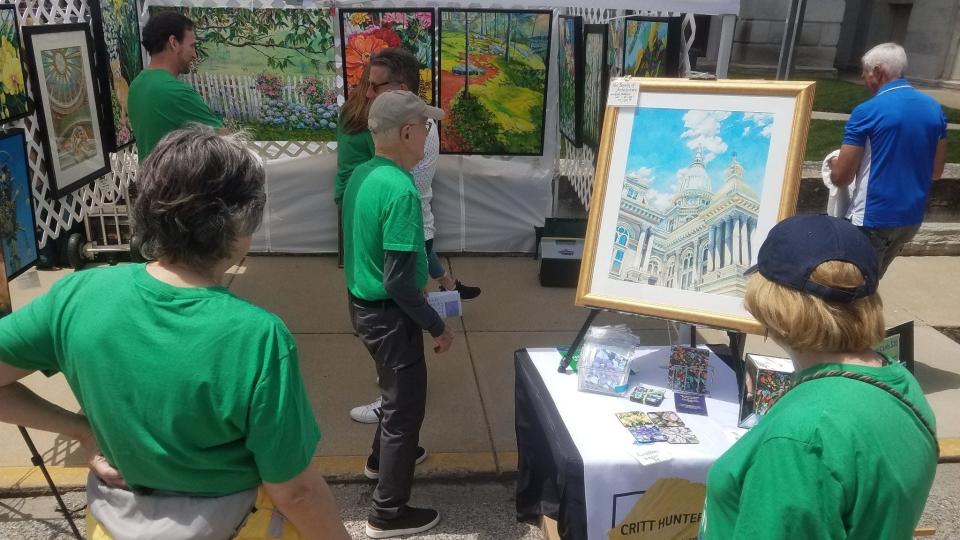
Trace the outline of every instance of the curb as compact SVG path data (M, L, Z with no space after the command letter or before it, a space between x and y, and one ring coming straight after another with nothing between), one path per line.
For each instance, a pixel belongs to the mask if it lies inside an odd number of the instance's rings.
M491 452L473 453L430 453L427 460L416 468L415 479L440 481L449 480L504 480L516 477L518 453L510 452L495 454ZM38 467L0 467L0 497L31 496L49 493L48 485ZM339 483L372 482L361 473L366 461L366 456L316 456L311 463L320 470L328 481ZM88 472L88 467L46 466L53 481L61 491L72 491L84 489ZM941 452L938 463L960 463L960 438L939 438Z
M425 480L475 480L508 479L516 475L517 452L496 454L489 452L473 453L430 453L425 461L416 468L415 478ZM36 495L49 493L49 487L39 467L0 467L0 497ZM315 456L311 463L321 471L326 480L339 483L372 482L363 475L367 456ZM85 488L88 471L88 467L74 467L47 465L47 472L60 491L81 490Z

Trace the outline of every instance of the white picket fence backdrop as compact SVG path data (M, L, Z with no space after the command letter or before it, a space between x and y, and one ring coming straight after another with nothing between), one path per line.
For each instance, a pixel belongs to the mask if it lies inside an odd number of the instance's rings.
M257 88L256 77L203 73L195 73L181 76L181 79L190 84L201 94L214 111L228 118L240 120L257 120L260 116L262 106L271 99ZM279 98L284 101L305 105L309 104L305 95L297 90L306 78L301 76L286 76L281 79L282 86ZM320 83L327 89L335 82L321 79Z

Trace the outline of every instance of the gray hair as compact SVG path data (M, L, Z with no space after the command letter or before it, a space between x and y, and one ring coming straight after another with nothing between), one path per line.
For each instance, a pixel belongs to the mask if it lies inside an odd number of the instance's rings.
M137 183L138 193L131 212L134 228L148 254L155 257L164 257L197 269L206 269L230 257L234 242L239 238L253 233L261 223L266 199L264 190L265 172L262 162L246 145L240 136L218 134L208 126L193 125L170 133L164 137L141 166Z
M903 74L907 67L907 58L906 53L903 47L895 43L889 42L876 45L864 54L861 60L864 70L871 70L877 66L881 67L882 71L892 78L900 78Z

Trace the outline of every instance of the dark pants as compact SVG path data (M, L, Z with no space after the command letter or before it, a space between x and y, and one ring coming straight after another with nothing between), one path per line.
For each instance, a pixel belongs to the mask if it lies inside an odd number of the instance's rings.
M905 244L911 240L920 228L920 224L907 226L884 228L858 227L867 236L871 243L877 256L879 272L879 278L882 278L890 264L901 252Z
M350 304L351 319L355 330L375 361L382 401L381 416L372 444L372 456L379 459L379 482L373 494L371 517L388 520L400 516L410 497L420 430L425 414L427 379L422 329L392 301L370 302L351 297Z

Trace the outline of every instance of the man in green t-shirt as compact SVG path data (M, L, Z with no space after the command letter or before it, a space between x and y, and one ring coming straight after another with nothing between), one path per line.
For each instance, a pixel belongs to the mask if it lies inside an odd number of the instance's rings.
M142 43L151 57L149 65L131 82L128 100L129 116L136 140L139 161L142 163L157 144L167 133L194 123L204 124L216 128L223 128L223 120L212 111L193 87L177 78L178 75L188 73L192 63L196 58L196 38L191 20L180 13L167 11L151 16L143 30Z
M440 521L437 510L408 507L415 463L425 453L418 445L420 428L424 419L427 385L422 331L427 330L434 339L434 351L441 353L449 349L454 335L440 317L427 303L423 293L427 280L427 268L419 194L408 171L423 158L425 140L432 125L427 119L440 120L443 110L428 106L410 91L395 90L380 94L369 108L368 123L375 145L375 157L355 169L348 183L343 202L344 256L346 282L350 298L349 306L352 325L375 361L382 398L380 421L364 473L377 481L365 533L372 538L386 538L428 531Z

